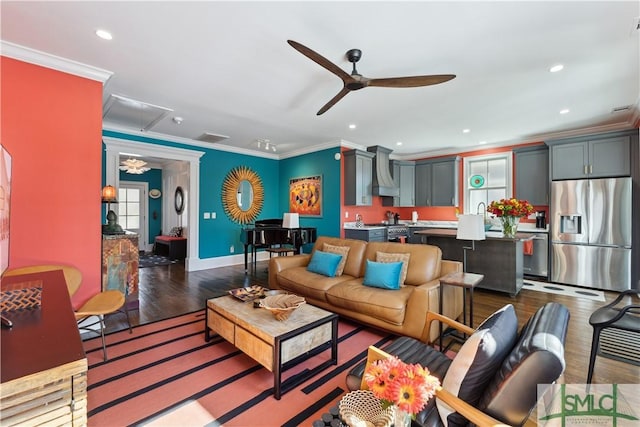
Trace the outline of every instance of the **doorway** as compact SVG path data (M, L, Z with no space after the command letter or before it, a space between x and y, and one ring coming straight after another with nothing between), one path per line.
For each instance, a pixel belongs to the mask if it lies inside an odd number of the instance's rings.
M199 202L200 159L206 152L187 149L109 137L104 137L103 141L106 147L105 160L105 183L120 189L119 170L120 153L135 153L142 157L146 156L154 158L186 162L187 166L183 176L188 183L185 187L189 189L190 194L186 198L185 214L187 217L183 223L188 224L187 230L188 238L187 258L185 262L185 271L191 271L201 269L199 254L199 226L198 222ZM174 189L165 188L162 194L169 194L173 195Z
M138 234L139 250L146 251L150 250L148 235L148 207L147 203L148 183L144 182L120 181L120 186L118 190L118 215L119 223L124 229Z

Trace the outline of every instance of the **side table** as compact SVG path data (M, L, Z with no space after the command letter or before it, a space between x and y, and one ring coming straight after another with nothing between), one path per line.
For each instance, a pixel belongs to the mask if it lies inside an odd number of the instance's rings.
M466 292L469 288L469 313L470 313L468 326L473 328L473 292L475 287L484 279L484 275L480 274L460 272L455 272L447 275L440 279L439 308L441 314L443 314L443 289L444 285L463 287L463 323L466 324L467 303ZM442 350L443 327L441 322L440 325L440 330L439 341L440 349Z

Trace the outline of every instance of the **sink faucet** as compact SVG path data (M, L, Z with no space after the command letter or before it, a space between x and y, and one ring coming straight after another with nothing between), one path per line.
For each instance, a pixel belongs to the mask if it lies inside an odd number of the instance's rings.
M486 204L484 202L480 202L477 207L476 214L479 214L480 208L480 206L483 206L483 216L486 221Z

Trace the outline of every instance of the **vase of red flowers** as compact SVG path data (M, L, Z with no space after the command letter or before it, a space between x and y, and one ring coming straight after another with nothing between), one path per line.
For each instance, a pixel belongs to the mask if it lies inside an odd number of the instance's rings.
M533 206L528 201L513 198L509 199L501 199L498 201L492 201L488 206L487 211L497 216L501 223L504 237L514 238L517 232L518 225L521 218L533 213Z
M418 364L407 364L394 356L371 363L367 368L364 374L364 378L367 385L377 398L381 399L384 409L392 405L395 410L395 425L399 427L409 426L412 418L425 407L430 398L434 396L440 385L439 379L431 375L427 369Z

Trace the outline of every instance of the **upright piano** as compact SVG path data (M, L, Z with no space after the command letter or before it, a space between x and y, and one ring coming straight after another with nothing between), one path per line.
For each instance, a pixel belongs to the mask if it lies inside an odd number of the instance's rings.
M282 228L282 218L259 220L252 226L241 229L241 241L244 246L244 253L245 271L248 271L248 256L249 250L251 250L253 263L255 265L257 249L269 247L275 245L290 245L295 247L295 253L300 253L302 245L315 242L316 236L316 227Z

